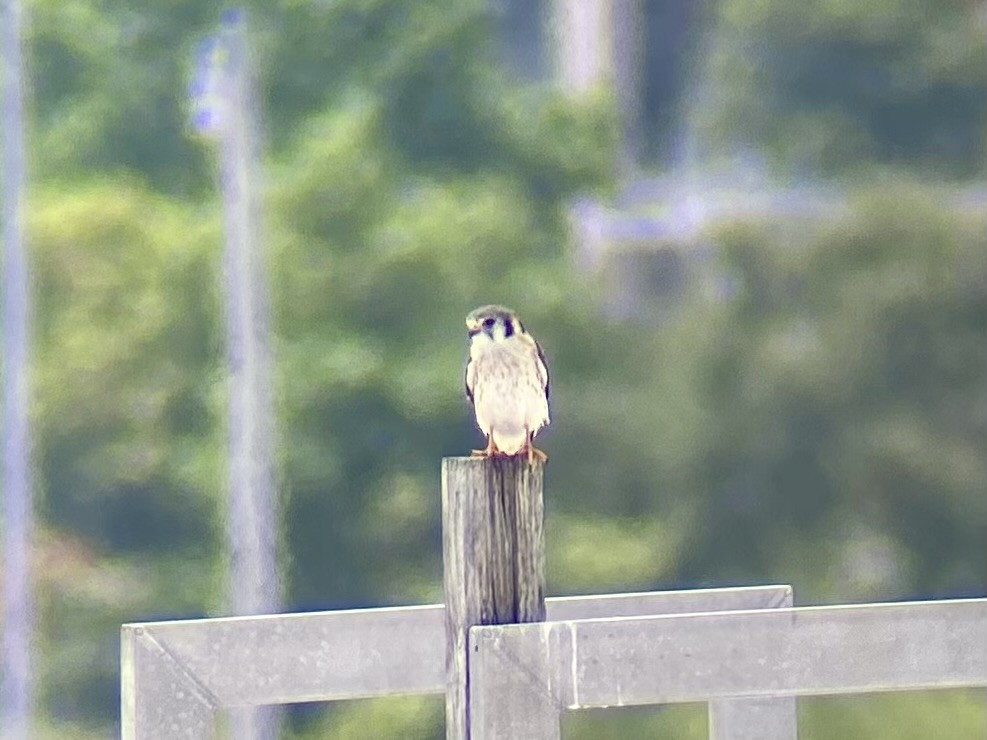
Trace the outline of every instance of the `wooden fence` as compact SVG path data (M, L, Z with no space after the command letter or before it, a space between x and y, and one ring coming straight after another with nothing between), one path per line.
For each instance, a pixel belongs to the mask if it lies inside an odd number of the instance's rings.
M792 589L784 585L554 598L544 599L542 469L517 458L444 460L442 482L446 604L436 605L132 624L122 626L122 732L124 740L200 739L213 737L217 712L264 705L416 694L446 694L446 737L456 740L559 738L562 712L580 708L707 701L711 736L717 740L791 740L797 737L796 696L987 686L987 599L793 608Z

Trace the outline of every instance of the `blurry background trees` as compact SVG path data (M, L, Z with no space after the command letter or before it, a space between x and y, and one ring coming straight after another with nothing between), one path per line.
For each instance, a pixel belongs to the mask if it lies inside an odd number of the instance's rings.
M324 3L253 3L250 10L262 94L267 174L265 233L273 279L286 605L300 610L440 600L438 461L478 443L462 393L465 312L491 300L517 307L546 348L553 375L553 425L548 431L548 561L551 593L792 582L799 603L980 594L985 580L987 381L984 176L985 12L982 1L641 0L640 120L630 121L604 83L576 97L552 86L552 3L467 0L336 0ZM42 658L40 717L49 737L112 736L117 711L117 628L121 622L216 614L222 605L223 397L219 211L207 150L188 133L184 92L195 43L213 30L220 3L39 0L28 4L32 182L29 233L36 298L36 417L42 530L36 552ZM822 192L825 208L804 210L794 196L762 212L729 207L685 237L652 236L597 244L588 259L569 206L585 196L633 218L676 220L662 197L623 209L628 174L617 175L619 136L631 123L640 130L639 174L688 177L700 195L726 172L754 199L758 187ZM807 737L933 737L983 737L983 694L882 701L880 728L847 700L804 703ZM435 737L442 718L437 700L393 700L296 713L291 732L307 737ZM573 719L572 736L702 735L699 714L679 709ZM681 287L665 295L669 270L620 270L665 253L683 265Z

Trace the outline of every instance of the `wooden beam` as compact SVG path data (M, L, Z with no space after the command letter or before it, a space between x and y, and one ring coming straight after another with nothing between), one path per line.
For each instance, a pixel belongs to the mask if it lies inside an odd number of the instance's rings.
M889 691L987 687L987 599L972 599L774 609L628 618L610 618L549 622L543 625L481 626L471 630L471 740L524 740L544 737L545 728L555 727L560 710L709 701L761 701L775 697L816 696ZM713 727L718 736L743 738L794 737L796 724L769 705L761 704L741 713L728 711L714 715L714 721L734 721L733 728Z
M439 695L445 692L445 607L441 604L141 623L122 626L121 678L125 719L141 725L161 721L167 736L172 718L160 705L171 692L204 692L218 708L346 700L397 695ZM772 586L633 593L546 598L546 620L557 621L783 607L792 601L789 586ZM148 660L178 665L185 683L166 678L170 685L158 688L147 676L169 676L172 669L141 666ZM137 649L134 641L159 646L160 651Z
M444 579L447 650L446 665L446 737L450 740L469 740L468 636L470 628L477 625L494 625L545 621L544 579L543 468L540 462L530 466L525 458L519 457L445 458L442 464L442 500Z

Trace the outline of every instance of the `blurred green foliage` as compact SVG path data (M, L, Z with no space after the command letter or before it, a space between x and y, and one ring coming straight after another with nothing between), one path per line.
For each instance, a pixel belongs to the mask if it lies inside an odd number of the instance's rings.
M987 42L983 10L966 0L891 0L876 2L853 0L723 0L709 4L712 17L710 37L700 56L707 88L693 107L694 123L717 149L725 140L739 147L753 147L772 167L795 168L802 176L865 171L876 162L908 166L938 176L967 177L982 175L984 151L983 123L987 109L987 68L983 63Z
M805 740L843 740L847 738L894 738L898 740L956 740L960 738L978 738L987 730L981 692L970 691L922 692L799 699L799 737ZM672 705L667 707L622 708L569 713L564 718L563 735L572 740L622 740L626 738L658 737L670 740L704 740L709 737L706 705Z
M549 581L552 593L777 582L793 583L799 603L980 593L985 579L984 526L987 521L984 208L956 198L957 187L983 177L983 19L970 3L722 0L703 19L702 106L689 106L696 134L712 150L742 142L790 173L841 176L848 206L795 224L759 218L725 220L704 236L718 257L702 268L730 286L717 300L689 294L664 323L612 320L600 309L612 285L575 266L566 204L588 191L604 198L615 189L615 116L606 91L571 100L541 85L520 85L496 63L490 9L481 0L341 0L251 4L267 157L264 223L275 316L278 437L286 606L299 610L440 600L438 462L479 442L463 397L464 314L491 300L516 307L547 350L553 377L553 426L546 431ZM219 214L209 149L188 134L183 96L195 42L213 30L220 4L35 0L29 4L33 189L28 217L35 283L35 415L42 526L39 598L43 737L100 737L117 716L117 627L121 622L223 613L224 401ZM820 701L802 712L806 737L902 737L905 729L951 727L954 738L983 736L983 696L908 702L891 697L850 712ZM344 704L326 715L300 710L292 726L298 737L436 737L442 710L433 698ZM572 737L702 736L706 720L689 708L573 718ZM907 718L889 729L872 718L878 716Z

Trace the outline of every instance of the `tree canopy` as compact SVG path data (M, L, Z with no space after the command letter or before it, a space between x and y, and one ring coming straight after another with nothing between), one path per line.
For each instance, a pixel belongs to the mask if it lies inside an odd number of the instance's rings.
M694 269L727 287L712 297L692 289L662 321L613 318L603 308L614 286L575 260L568 205L586 195L606 201L618 188L616 111L607 90L572 99L545 83L519 80L497 59L495 5L475 0L341 0L249 4L264 150L264 224L274 315L280 506L286 607L305 609L412 603L441 599L438 469L441 456L461 454L479 441L462 392L465 312L491 301L514 306L546 349L553 382L553 425L546 431L549 589L554 594L774 582L793 583L798 603L976 594L984 587L987 510L984 208L970 188L984 184L983 15L967 2L720 1L696 18L696 57L683 67L683 115L707 151L729 157L742 145L777 166L781 179L823 177L840 184L846 204L818 217L724 219L700 236L715 256ZM42 737L103 737L117 718L119 623L221 613L225 397L220 269L221 219L209 146L189 131L185 93L196 43L215 28L220 4L35 0L29 7L31 194L28 221L35 298L34 415L42 530L38 538ZM921 737L934 721L971 736L984 728L982 695L882 703L900 722L877 728L859 707L809 702L815 736ZM289 730L295 737L354 737L372 721L379 737L436 736L442 713L434 700L396 700L298 712ZM573 719L572 737L620 737L647 732L699 738L705 722L686 709Z

